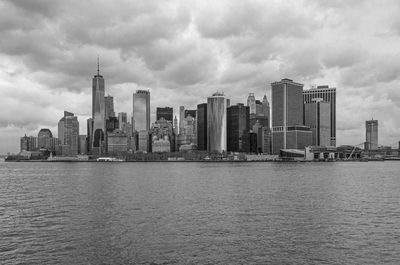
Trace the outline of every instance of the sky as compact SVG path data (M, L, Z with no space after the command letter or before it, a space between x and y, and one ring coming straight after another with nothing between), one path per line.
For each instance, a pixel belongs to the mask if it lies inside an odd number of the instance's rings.
M36 136L40 128L48 128L57 136L57 124L65 109L78 115L81 135L86 133L86 119L91 116L91 83L97 69L97 56L100 56L100 71L105 79L107 94L114 96L115 112L132 112L132 94L138 89L150 90L152 118L154 122L156 107L172 106L176 115L180 105L192 110L215 91L222 91L234 103L246 103L248 94L253 93L260 100L265 93L270 101L271 82L287 78L303 84L305 89L318 85L327 85L337 88L337 144L359 144L365 141L365 121L373 118L379 120L379 144L395 146L400 139L400 1L394 0L311 1L307 0L265 1L201 0L169 1L149 0L143 1L61 0L0 0L0 154L19 152L19 138L25 134Z

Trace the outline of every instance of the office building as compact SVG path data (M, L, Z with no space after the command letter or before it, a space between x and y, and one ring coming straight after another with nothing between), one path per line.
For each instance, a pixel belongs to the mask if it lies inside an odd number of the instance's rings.
M227 100L223 93L218 92L207 98L207 151L212 152L222 152L227 151Z
M150 127L150 92L145 90L137 90L133 95L133 114L132 118L133 122L133 129L136 131L149 131Z
M38 145L37 144L38 149L45 149L51 151L55 150L55 146L53 146L53 142L52 140L53 136L51 131L50 130L46 128L43 128L39 131L37 139Z
M249 95L247 99L247 106L249 107L249 111L250 115L256 114L256 100L254 94L255 93L249 93Z
M303 120L303 84L297 83L289 79L281 79L283 80L271 84L272 90L272 153L276 155L280 154L280 149L303 149L307 146L311 145L311 136L312 136L310 128L304 125Z
M99 62L98 64L97 73L94 77L92 81L92 113L93 125L91 133L92 153L98 155L104 153L105 151L104 143L106 127L105 101L104 97L105 95L105 86L104 79L102 75L100 75L99 66ZM59 137L61 141L63 140Z
M200 150L207 150L207 103L197 104L197 149Z
M87 136L85 135L79 135L79 154L83 155L87 155L88 154L87 145Z
M109 95L104 98L105 102L105 118L106 120L112 117L115 117L114 106L114 104L113 97Z
M137 132L137 151L144 152L144 153L151 152L151 142L150 135L148 130L141 130Z
M271 149L272 140L272 136L270 128L262 127L262 148L261 152L265 154L271 154L272 150Z
M306 126L309 126L312 132L312 146L331 146L331 122L330 117L331 107L329 102L325 102L322 98L314 98L311 102L305 103L304 108L304 122Z
M268 127L270 127L270 105L266 96L265 94L262 101L262 110L263 116L267 118L268 123Z
M107 134L109 132L115 131L113 130L119 129L119 121L117 117L109 117L106 121L106 130Z
M117 129L112 132L108 133L108 139L107 144L108 154L111 155L115 156L126 155L126 154L128 150L128 137L124 131Z
M329 102L330 104L330 123L331 121L330 128L330 146L336 146L336 88L329 88L329 86L317 86L317 88L313 88L308 90L304 90L303 93L303 99L304 103L310 103L315 98L322 98L324 102Z
M173 123L174 133L176 135L180 134L179 133L179 129L178 120L176 116L177 115L175 115Z
M121 113L118 113L118 121L119 129L122 130L123 130L124 126L126 125L128 121L127 117L127 113L123 112L119 112Z
M25 136L21 137L20 140L20 151L36 151L37 149L37 138L32 136L26 136L26 133Z
M163 118L167 121L169 121L173 122L173 108L171 107L157 107L156 110L156 120L161 120L159 119Z
M175 136L172 122L168 121L163 118L160 119L153 123L151 130L151 134L152 138L151 147L152 152L171 152L175 151ZM168 142L169 147L167 149L166 147L166 143ZM157 148L152 148L155 147Z
M244 152L249 153L257 153L257 134L253 132L247 131L243 134L242 138L244 151Z
M261 101L260 100L256 100L256 115L259 116L264 116L263 107L263 105Z
M79 123L77 118L74 114L70 112L64 111L64 116L60 120L58 124L58 138L59 136L61 155L64 156L74 156L79 154Z
M180 134L182 130L183 132L183 120L185 116L184 116L185 114L185 110L184 106L180 106L179 109L179 132Z
M365 124L366 128L366 137L365 150L377 150L378 148L378 120L372 120L367 120Z
M182 124L182 129L177 138L177 148L179 151L181 146L188 146L197 147L197 119L189 114L183 119Z
M227 109L227 151L236 152L243 152L247 148L243 146L242 138L244 133L248 132L249 128L249 107L239 103L239 104L231 106Z
M87 146L88 154L92 154L92 150L93 144L92 146L93 136L93 120L94 119L90 118L88 119L87 120Z

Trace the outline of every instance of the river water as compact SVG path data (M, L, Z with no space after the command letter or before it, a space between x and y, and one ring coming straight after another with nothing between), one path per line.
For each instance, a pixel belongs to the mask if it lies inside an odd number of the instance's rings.
M43 163L4 163L0 164L0 264L357 264L400 264L400 162L275 163Z

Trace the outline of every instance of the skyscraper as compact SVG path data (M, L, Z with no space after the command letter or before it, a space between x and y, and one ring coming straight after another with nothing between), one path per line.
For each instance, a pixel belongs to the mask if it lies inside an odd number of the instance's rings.
M265 94L262 101L262 111L265 117L267 118L268 122L268 129L270 126L270 105L266 96Z
M250 115L255 114L256 114L256 100L254 94L255 93L249 93L249 95L247 99L247 106L249 107Z
M90 118L88 119L87 120L87 144L88 154L92 154L93 143L92 145L93 138L92 136L93 134L93 120L94 119Z
M72 113L64 111L64 116L60 120L58 124L58 135L60 143L61 151L61 155L66 156L73 156L79 154L79 123L77 117Z
M123 112L119 112L121 113L118 113L118 120L119 128L120 130L124 130L124 126L126 126L127 122L127 113Z
M330 128L331 124L330 115L331 107L329 102L325 102L322 98L313 98L312 102L304 104L304 122L306 126L310 126L312 133L312 146L330 146L331 142L331 132Z
M249 107L239 103L239 104L228 107L227 112L227 151L238 152L242 152L246 149L247 150L248 148L244 148L242 140L243 135L249 130Z
M303 91L303 99L304 103L310 103L315 98L322 98L324 102L325 101L330 103L330 123L331 121L330 130L330 146L336 146L336 88L329 88L329 86L318 86L318 87Z
M95 75L92 81L92 110L93 128L91 133L92 145L92 154L102 154L105 150L104 145L104 141L106 128L106 124L105 119L106 121L105 110L105 102L104 98L105 90L104 80L103 76L99 72L99 63L98 61L97 75Z
M197 104L197 146L198 150L207 150L207 103Z
M178 124L178 120L176 116L177 115L175 115L173 123L174 134L177 135L179 134L179 130L178 126L179 128Z
M183 120L185 116L184 113L185 115L185 110L184 106L180 106L179 109L179 133L181 133L182 132L184 128L183 127Z
M374 119L370 120L367 120L365 124L366 124L366 138L365 149L368 150L377 150L378 148L378 120L372 120Z
M43 128L39 131L38 135L37 140L38 138L38 148L41 149L54 150L54 146L52 146L53 141L52 140L53 136L51 132L48 128Z
M182 146L182 148L186 148L189 146L193 148L193 149L197 147L197 119L189 114L183 120L181 126L182 124L182 129L177 138L177 145L178 151Z
M132 118L133 122L133 129L137 131L139 131L143 130L148 131L150 128L150 92L147 90L137 90L133 95L133 114Z
M287 79L281 79L283 80L271 84L272 90L272 154L279 154L281 149L301 149L311 144L311 132L309 127L303 125L303 99L302 92L303 84L293 82L293 80Z
M105 118L106 120L112 117L115 117L114 106L114 104L113 97L109 95L104 98L105 102Z
M156 119L157 121L163 118L167 121L169 121L173 122L173 108L171 107L157 107L156 110Z
M35 151L37 148L37 138L32 136L26 136L26 133L25 136L21 137L20 140L20 151L24 151L22 150L29 151Z
M223 93L218 92L207 98L207 143L208 145L207 150L210 152L220 152L227 151L227 100Z
M87 146L86 135L79 135L79 154L84 155L86 155L88 151L87 148Z

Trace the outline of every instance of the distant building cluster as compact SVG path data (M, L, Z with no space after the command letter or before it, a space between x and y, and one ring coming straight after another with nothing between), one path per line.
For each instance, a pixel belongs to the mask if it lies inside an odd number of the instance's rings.
M41 129L37 137L23 136L20 140L21 151L41 151L51 155L68 157L78 155L107 156L125 156L129 154L163 153L201 151L210 154L243 153L288 156L296 156L310 146L319 147L308 150L322 150L321 148L334 148L336 144L336 88L320 86L307 90L303 90L303 85L286 78L271 84L271 105L265 94L259 101L253 93L249 93L246 104L242 103L231 105L230 100L221 91L210 95L204 103L200 103L194 109L187 109L182 105L176 117L173 108L168 106L156 108L156 120L151 124L150 117L150 90L137 90L132 96L132 114L130 120L126 112L115 113L113 96L105 95L105 81L99 70L99 66L92 82L92 116L86 121L87 129L86 134L80 134L78 118L72 113L65 111L58 124L58 138L55 138L50 130L45 128ZM378 120L366 121L366 135L365 150L378 150Z

